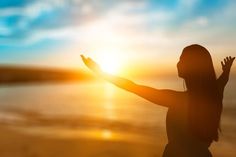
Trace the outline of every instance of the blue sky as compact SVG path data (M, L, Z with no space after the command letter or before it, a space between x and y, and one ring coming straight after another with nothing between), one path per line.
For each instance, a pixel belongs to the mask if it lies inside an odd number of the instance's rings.
M177 61L182 49L186 46L193 43L199 43L208 48L212 52L213 58L217 61L226 55L235 55L236 29L236 1L232 0L1 0L0 5L0 63L17 64L27 64L60 66L78 66L79 54L83 53L94 56L104 53L118 53L135 61L149 61L154 63L159 59L160 63L166 64Z

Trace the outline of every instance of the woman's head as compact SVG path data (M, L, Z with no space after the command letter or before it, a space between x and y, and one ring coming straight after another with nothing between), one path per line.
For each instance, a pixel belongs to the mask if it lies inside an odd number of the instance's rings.
M182 77L185 81L189 97L189 114L188 118L189 124L189 128L193 134L203 140L209 141L213 140L217 141L218 137L218 132L221 113L222 107L222 99L219 93L215 73L211 56L207 49L202 46L194 44L196 45L191 45L184 48L182 53L180 57L180 60L177 65L179 77Z
M211 56L207 49L202 46L195 44L193 45L191 45L184 48L179 61L177 65L179 77L181 77L185 79L196 78L196 79L202 77L207 77L207 75L214 73L214 70L212 61Z

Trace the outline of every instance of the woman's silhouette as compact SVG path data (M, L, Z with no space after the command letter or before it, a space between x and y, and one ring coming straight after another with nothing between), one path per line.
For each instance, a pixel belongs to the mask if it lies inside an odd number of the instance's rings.
M166 120L166 127L168 139L168 143L165 148L163 155L163 157L210 157L212 156L208 148L213 141L218 141L218 132L220 129L220 120L222 109L222 103L224 88L228 81L231 67L235 57L226 57L222 63L221 61L223 72L218 79L216 77L211 57L207 49L199 45L194 44L184 48L177 66L179 76L185 80L187 91L178 91L163 89L157 89L137 84L126 79L115 76L102 72L100 68L92 59L81 56L84 63L94 72L110 82L121 88L138 95L149 101L162 106L168 107L168 110Z

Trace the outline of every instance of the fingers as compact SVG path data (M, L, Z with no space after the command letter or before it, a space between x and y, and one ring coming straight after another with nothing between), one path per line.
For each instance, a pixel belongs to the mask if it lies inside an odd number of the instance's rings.
M228 57L226 57L226 61L229 62L230 60L230 58Z
M89 57L86 58L84 55L80 55L83 61L86 62L93 62L93 60Z
M230 57L226 57L227 61L228 64L232 65L233 61L234 61L235 57L228 56Z
M225 65L227 61L225 57L224 59L224 63Z
M86 59L84 55L80 55L83 61L84 61L85 63Z
M221 62L222 68L224 65L223 61L222 60Z
M92 62L91 58L87 57L83 56L85 55L80 55L85 65L90 68Z
M230 70L234 60L235 60L235 57L227 56L227 58L226 56L222 62L221 60L221 63L223 71L229 71Z
M223 69L226 69L231 67L235 58L235 57L228 56L224 58L222 62L221 60L221 65Z
M235 57L227 56L228 57L224 58L223 62L224 64L228 63L232 63L235 59Z
M232 62L235 60L235 57L231 58ZM231 56L230 56L231 57Z
M82 59L85 59L84 55L80 55Z

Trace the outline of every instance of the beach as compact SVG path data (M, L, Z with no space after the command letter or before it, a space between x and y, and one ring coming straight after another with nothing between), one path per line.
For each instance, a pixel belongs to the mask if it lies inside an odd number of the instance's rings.
M32 123L24 123L12 124L12 122L2 124L0 130L0 136L1 140L0 145L0 156L5 157L49 157L53 156L64 157L64 156L71 157L77 156L88 157L106 157L110 156L119 157L127 157L131 156L140 157L148 157L161 156L163 149L165 139L163 135L155 136L151 130L148 131L134 126L132 127L122 126L122 124L105 124L99 127L97 123L97 128L94 128L95 125L90 124L90 126L82 127L70 125L58 126L54 124L49 125L50 121L47 121L47 124L38 124L41 122L37 122L37 125Z
M0 102L1 106L0 119L0 157L49 157L53 156L64 157L72 157L76 156L85 157L156 157L161 156L167 142L165 127L165 118L167 109L150 103L132 94L127 93L110 85L98 83L94 84L89 83L87 84L61 84L34 86L1 87L0 93ZM211 145L210 149L214 157L234 157L236 154L234 147L236 144L236 137L235 133L236 129L235 118L236 109L235 104L235 99L233 96L234 84L232 83L226 89L221 124L222 131L219 142L215 142ZM179 82L169 82L166 80L160 83L160 87L180 89ZM91 92L95 87L98 91Z

